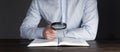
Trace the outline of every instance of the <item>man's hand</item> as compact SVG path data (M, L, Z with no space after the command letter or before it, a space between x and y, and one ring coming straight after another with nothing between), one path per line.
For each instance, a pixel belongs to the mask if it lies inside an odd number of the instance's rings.
M53 40L55 38L57 31L51 28L51 25L48 25L45 29L43 33L44 34L44 38L48 40Z

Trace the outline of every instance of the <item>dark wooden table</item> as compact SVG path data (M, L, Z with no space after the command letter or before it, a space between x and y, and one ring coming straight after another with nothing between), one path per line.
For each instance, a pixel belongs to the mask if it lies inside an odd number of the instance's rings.
M105 40L97 41L99 40L95 41L89 41L87 42L91 45L88 47L26 47L32 40L18 39L0 39L0 52L120 52L120 41L116 40Z

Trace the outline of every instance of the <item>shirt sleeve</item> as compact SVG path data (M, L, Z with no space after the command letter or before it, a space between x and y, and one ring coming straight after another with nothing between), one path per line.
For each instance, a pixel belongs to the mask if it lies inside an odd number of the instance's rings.
M61 31L63 30L59 31L58 32L58 36L66 37L77 38L83 39L86 40L94 40L96 37L98 26L98 16L97 5L97 1L95 0L86 0L84 12L84 15L82 19L82 22L79 28L72 29L66 30ZM61 34L61 32L62 32L62 33Z
M32 0L32 2L28 11L26 17L23 22L20 28L20 33L22 34L20 34L22 38L29 39L43 38L43 33L42 33L44 28L40 27L38 29L38 25L41 19L39 7L41 6L38 6L38 0Z

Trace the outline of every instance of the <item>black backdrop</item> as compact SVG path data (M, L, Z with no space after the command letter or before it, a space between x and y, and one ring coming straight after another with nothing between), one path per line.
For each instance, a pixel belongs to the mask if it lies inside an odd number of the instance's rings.
M14 38L12 39L17 38L21 37L19 35L19 28L21 24L23 19L24 19L25 15L30 4L31 0L0 0L0 37L1 39L6 38Z
M0 39L11 39L11 38L13 39L20 38L20 37L19 33L20 34L19 30L20 24L21 26L22 21L24 18L26 14L28 8L31 2L31 0L0 0ZM120 20L120 0L98 0L98 4L99 16L99 25L97 37L96 39L98 40L107 39L111 39L109 40L114 39L120 39L120 31L119 33L120 26L120 22L119 24Z
M114 39L120 39L120 29L119 31L120 27L120 0L98 0L98 4L99 14L99 27L98 32L97 39L111 39L109 40Z

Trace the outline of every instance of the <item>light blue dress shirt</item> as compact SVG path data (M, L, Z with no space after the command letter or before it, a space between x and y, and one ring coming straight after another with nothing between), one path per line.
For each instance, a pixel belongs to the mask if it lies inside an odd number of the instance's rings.
M27 13L26 17L23 22L20 28L21 36L23 38L31 39L44 38L43 35L44 27L38 27L38 25L43 17L43 19L45 19L48 24L50 24L56 22L63 22L67 23L67 28L63 30L57 30L56 38L70 37L71 38L78 38L86 40L94 40L96 37L98 25L98 16L97 5L97 1L95 0L33 0L29 9Z

